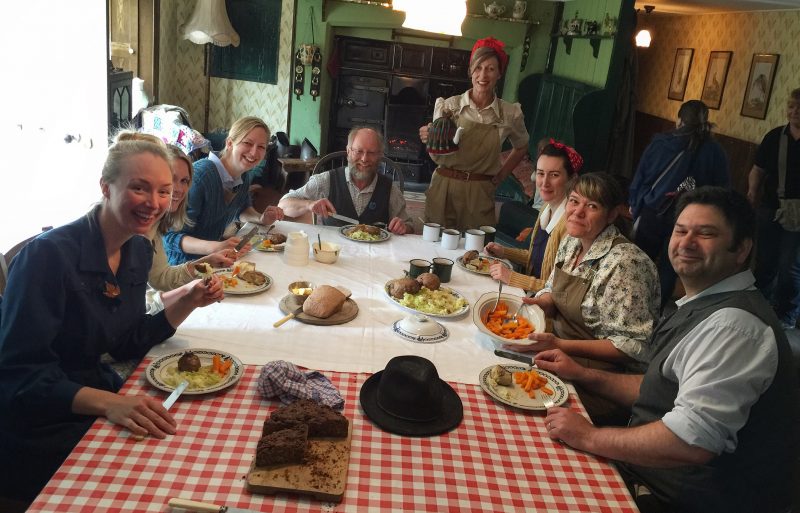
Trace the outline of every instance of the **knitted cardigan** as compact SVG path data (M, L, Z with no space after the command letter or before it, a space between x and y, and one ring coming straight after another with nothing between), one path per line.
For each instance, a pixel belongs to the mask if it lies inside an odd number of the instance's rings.
M525 273L512 272L509 281L509 285L521 288L527 291L536 292L544 287L553 269L559 245L566 232L566 213L563 214L548 238L541 267L541 277L531 276L532 268L530 257L537 232L540 228L541 211L534 225L530 245L528 249L505 247L504 256L513 262L525 266Z

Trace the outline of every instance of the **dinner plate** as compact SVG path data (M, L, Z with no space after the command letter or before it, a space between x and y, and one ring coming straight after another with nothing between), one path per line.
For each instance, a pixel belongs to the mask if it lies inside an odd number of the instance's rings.
M263 274L266 278L266 282L261 285L254 285L249 283L236 276L237 284L232 287L223 281L224 293L232 295L246 295L259 293L265 291L271 287L273 280L270 276L260 271L254 271ZM215 270L217 275L224 279L230 279L233 271L229 268Z
M470 269L463 261L463 256L456 258L456 262L459 267L469 272L486 276L490 275L488 269L485 271L477 269ZM506 261L502 259L496 257L490 256L482 255L478 257L490 261L490 263L495 261L499 262L503 264L511 270L511 265Z
M479 384L484 391L496 401L509 406L525 410L546 410L541 398L542 392L538 390L534 398L529 397L522 387L512 379L512 384L508 386L494 385L489 376L493 365L482 370L479 375ZM560 406L567 401L569 393L566 384L556 376L546 371L536 369L536 372L548 380L548 385L555 393L550 397L556 406ZM531 369L525 365L500 365L510 372L524 372Z
M423 313L431 317L444 318L451 318L460 316L467 312L470 306L467 300L464 307L455 312L443 314L427 312L406 306L400 303L398 299L394 298L389 292L389 282L386 282L383 289L386 296L392 303L404 310L415 313ZM459 299L467 299L464 295L449 287L441 286L439 290L446 290Z
M147 367L145 371L146 378L151 385L163 391L170 392L174 390L173 386L166 383L165 378L171 370L177 368L179 358L189 351L198 356L203 366L211 365L214 355L220 356L223 360L230 359L232 364L228 374L217 384L209 387L197 389L187 388L182 394L187 395L197 395L215 392L227 388L239 381L244 372L243 364L238 358L231 354L226 352L208 349L190 349L192 350L181 351L159 357L153 360Z
M363 240L351 238L347 233L349 231L353 229L356 225L344 225L339 229L339 233L344 237L350 240L358 242L371 243L383 242L387 240L391 237L391 233L386 230L382 228L379 228L381 233L378 240Z
M278 244L267 247L264 247L259 243L253 246L257 251L271 253L283 252L285 248L285 243Z

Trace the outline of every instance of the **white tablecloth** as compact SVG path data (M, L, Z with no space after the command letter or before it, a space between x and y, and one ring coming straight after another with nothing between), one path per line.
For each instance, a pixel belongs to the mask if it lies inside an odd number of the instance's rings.
M362 243L351 241L341 236L336 228L280 221L274 230L283 234L303 229L309 236L309 241L316 241L318 232L324 241L336 242L342 246L339 259L335 264L321 264L311 257L307 266L291 266L284 263L283 253L252 252L243 259L255 262L257 269L272 277L275 283L266 292L248 296L228 296L220 303L195 310L168 341L152 349L149 356L157 356L188 348L207 348L226 351L235 355L246 364L260 365L273 360L286 360L307 368L343 372L376 372L382 370L392 356L415 354L429 359L435 364L441 378L448 381L477 384L479 372L491 364L510 361L494 356L495 342L479 332L472 319L472 307L482 294L496 290L496 282L489 277L468 272L454 264L451 281L446 285L465 295L471 306L469 313L453 319L438 319L451 333L445 342L430 344L409 342L396 335L391 328L393 322L410 314L391 301L384 293L384 285L390 279L402 277L411 259L445 257L454 260L464 253L463 240L458 250L444 250L439 243L423 241L420 235L392 236L388 241L380 243ZM273 328L273 323L284 316L277 305L288 292L288 283L305 279L316 284L342 285L350 289L359 309L358 317L346 324L333 326L314 326L291 320L278 328ZM509 289L509 293L522 295L522 289Z

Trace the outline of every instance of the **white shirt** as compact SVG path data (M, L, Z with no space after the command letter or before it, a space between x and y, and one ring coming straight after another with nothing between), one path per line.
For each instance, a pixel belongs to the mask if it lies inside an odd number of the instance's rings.
M679 387L673 408L661 420L674 434L689 445L700 447L716 454L735 451L737 444L737 434L749 418L750 409L771 384L777 371L778 353L775 335L772 329L752 313L736 308L725 308L715 312L684 336L664 361L662 371L666 377L678 381ZM699 298L717 293L743 290L754 290L754 278L749 269L729 277L690 298L682 298L676 302L679 308Z
M219 158L215 153L211 152L207 158L213 163L214 163L220 177L224 189L230 191L235 187L242 184L243 182L240 176L235 179L230 175Z
M564 215L567 198L565 197L554 212L549 204L545 204L540 217L540 225L549 235L553 231L563 215Z
M299 189L290 191L281 198L295 198L309 200L317 200L329 197L331 186L331 172L323 172L310 177L308 182ZM367 207L377 184L377 174L368 186L363 189L358 189L352 181L349 166L345 166L345 173L346 181L352 202L359 217ZM407 213L405 198L397 185L393 183L391 189L389 200L389 220L397 216L406 224L413 227L413 222Z

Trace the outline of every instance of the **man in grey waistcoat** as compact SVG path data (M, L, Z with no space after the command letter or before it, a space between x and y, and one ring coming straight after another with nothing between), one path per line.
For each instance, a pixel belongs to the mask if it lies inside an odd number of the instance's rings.
M539 352L536 365L633 408L628 428L598 428L569 408L551 408L544 421L551 437L579 449L615 460L642 512L680 511L725 512L788 512L797 445L794 433L798 417L798 377L784 332L772 309L754 285L755 279L749 268L755 233L755 215L746 198L737 192L704 186L681 196L668 250L670 260L687 293L677 303L678 309L661 319L652 333L654 354L645 375L615 374L582 367L558 350Z
M328 216L335 214L346 216L365 224L385 223L390 232L400 235L414 232L413 223L406 210L406 203L402 192L392 179L378 172L378 168L384 155L383 136L373 128L356 127L348 134L347 155L348 165L312 176L305 185L284 195L278 205L288 217L297 217L310 212L322 218L323 225L343 226L347 223Z

